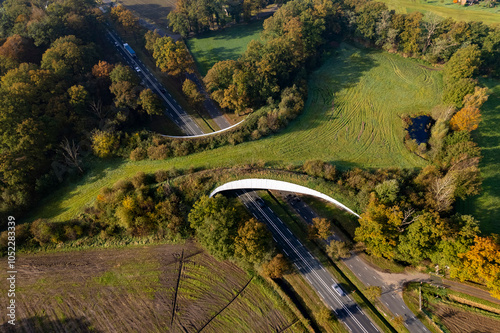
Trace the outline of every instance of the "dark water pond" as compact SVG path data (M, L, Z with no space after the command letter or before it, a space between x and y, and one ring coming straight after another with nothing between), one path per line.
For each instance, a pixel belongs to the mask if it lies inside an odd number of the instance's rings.
M430 130L432 123L432 117L425 115L412 118L411 117L412 123L408 128L408 132L411 139L415 139L418 144L425 143L429 140L430 136Z

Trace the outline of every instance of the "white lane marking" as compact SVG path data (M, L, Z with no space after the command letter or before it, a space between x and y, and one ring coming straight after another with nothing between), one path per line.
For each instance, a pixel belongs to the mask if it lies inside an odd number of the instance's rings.
M402 308L405 309L405 306L401 305Z
M325 298L321 292L319 291L317 292L320 294L321 298L325 299Z
M284 249L283 248L284 253L288 256L289 256L286 250Z
M371 326L378 332L378 330L374 325L374 324L370 322Z
M372 275L372 276L376 281L377 277L376 276Z
M367 270L367 267L365 265L364 269Z
M254 202L254 198L251 197L247 192L243 191L243 192L250 200L254 206L263 216L269 223L272 228L274 228L275 232L279 234L283 239L291 248L303 262L306 267L312 272L313 276L317 276L316 277L318 281L342 307L353 321L358 325L363 332L368 333L368 332L355 316L352 313L347 307L345 303L340 300L340 299L319 275L317 271L310 266L308 261L306 261L302 254L293 246L289 239L285 237L281 230L278 228L274 222L265 212L259 205ZM322 267L321 265L318 266Z

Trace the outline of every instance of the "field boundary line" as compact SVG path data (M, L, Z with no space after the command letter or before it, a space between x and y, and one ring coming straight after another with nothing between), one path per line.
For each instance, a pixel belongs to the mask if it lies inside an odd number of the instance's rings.
M278 331L275 332L280 333L281 333L285 331L289 328L296 324L299 320L298 317L297 319L287 326L282 329Z
M182 250L182 254L181 254L179 270L178 277L175 290L174 300L173 304L172 313L171 319L170 326L172 326L175 316L177 299L178 293L178 289L180 282L181 275L183 266L184 258L184 250Z
M251 282L252 281L254 277L252 276L251 278L243 287L231 300L228 304L227 304L217 313L206 323L196 332L199 333L205 328L205 327L209 325L211 321L212 321L221 313L230 305L231 305L234 300L242 293Z

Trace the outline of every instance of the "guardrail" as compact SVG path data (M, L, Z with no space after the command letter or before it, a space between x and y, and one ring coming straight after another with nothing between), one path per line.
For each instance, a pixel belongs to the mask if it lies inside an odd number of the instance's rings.
M159 135L165 137L178 139L189 138L196 138L209 136L221 133L229 130L239 125L245 121L247 119L245 119L233 125L224 129L219 130L214 132L196 135L184 136L175 136L160 134L156 133Z

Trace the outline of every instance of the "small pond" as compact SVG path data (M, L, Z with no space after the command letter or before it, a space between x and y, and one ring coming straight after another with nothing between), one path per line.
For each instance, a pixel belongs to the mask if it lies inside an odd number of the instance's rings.
M418 144L425 143L429 140L430 136L430 129L432 125L433 121L431 117L427 115L423 115L417 117L411 118L412 123L409 125L407 130L409 134L411 139L415 139Z

